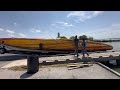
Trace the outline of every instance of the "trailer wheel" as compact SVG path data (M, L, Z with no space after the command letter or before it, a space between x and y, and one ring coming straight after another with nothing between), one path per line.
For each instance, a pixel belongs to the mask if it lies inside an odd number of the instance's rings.
M0 54L4 54L6 50L5 48L0 48Z

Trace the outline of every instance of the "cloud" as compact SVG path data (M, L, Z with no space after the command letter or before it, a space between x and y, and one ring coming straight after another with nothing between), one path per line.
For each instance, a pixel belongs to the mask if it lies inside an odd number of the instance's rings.
M15 32L11 30L6 30L7 33L14 34Z
M4 31L4 29L0 28L0 31Z
M116 38L120 38L119 34L120 36L120 25L118 22L117 24L113 24L107 27L97 29L92 31L87 32L83 32L79 34L81 35L85 35L94 37L96 39L103 39Z
M78 18L76 19L79 20L82 22L83 22L88 19L91 19L103 13L103 11L74 11L70 13L67 15L67 18L74 17Z
M42 31L39 29L32 29L31 32L38 33Z
M50 25L54 27L56 28L63 29L65 29L67 27L73 27L75 25L71 24L70 24L66 22L58 21L60 22L57 22L53 24Z
M15 25L13 26L17 26L17 23L16 22L12 23Z
M103 11L93 11L93 16L95 16L99 15L103 13Z
M55 26L57 24L51 24L51 26Z
M41 30L35 30L35 32L41 32Z
M6 30L6 31L8 34L8 36L13 37L15 37L14 33L15 35L15 32L11 30Z
M26 37L26 35L22 33L17 33L22 37Z
M2 28L0 28L0 31L3 31L3 34L1 35L5 35L6 37L6 35L11 37L15 37L14 33L15 35L15 32L11 30L6 30Z
M57 22L55 23L63 26L69 26L67 27L71 26L70 27L74 25L70 24L66 23L68 22Z
M12 34L8 34L8 36L12 37L16 37Z
M69 26L67 27L71 26L69 27L74 26L72 24L64 23L64 26Z

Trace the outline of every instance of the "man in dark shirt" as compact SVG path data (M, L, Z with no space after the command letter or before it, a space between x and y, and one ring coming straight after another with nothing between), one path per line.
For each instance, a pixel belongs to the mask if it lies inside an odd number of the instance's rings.
M79 39L77 38L77 34L74 39L74 45L75 49L74 56L77 55L78 58L78 47Z
M41 42L39 45L39 49L42 50L43 48L43 44Z
M87 44L85 39L82 39L82 51L83 57L84 57L86 53L89 57L89 55L86 50Z

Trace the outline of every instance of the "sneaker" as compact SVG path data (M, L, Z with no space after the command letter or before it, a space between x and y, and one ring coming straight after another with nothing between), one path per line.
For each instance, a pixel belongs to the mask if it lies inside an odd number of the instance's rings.
M89 56L89 54L86 55Z
M79 56L78 54L77 57Z

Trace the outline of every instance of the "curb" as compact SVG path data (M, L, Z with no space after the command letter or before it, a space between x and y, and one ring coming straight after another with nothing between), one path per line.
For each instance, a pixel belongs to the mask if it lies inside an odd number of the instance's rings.
M120 77L120 73L119 73L116 71L106 66L99 62L95 63L101 66L111 72L119 77Z

